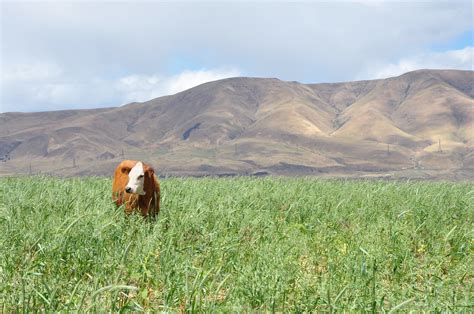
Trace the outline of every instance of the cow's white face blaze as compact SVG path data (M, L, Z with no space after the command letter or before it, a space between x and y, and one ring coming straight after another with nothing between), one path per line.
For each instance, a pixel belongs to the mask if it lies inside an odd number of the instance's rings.
M144 170L142 162L138 162L130 171L128 177L129 175L129 180L125 190L128 193L138 194L141 195L145 195L144 186Z

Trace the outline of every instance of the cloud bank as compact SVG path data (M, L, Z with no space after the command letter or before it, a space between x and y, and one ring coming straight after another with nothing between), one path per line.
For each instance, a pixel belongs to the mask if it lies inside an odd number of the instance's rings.
M72 78L62 76L62 70L55 64L26 64L5 73L3 86L10 91L5 98L10 105L3 109L7 111L28 111L30 104L39 104L35 107L36 111L54 110L61 107L78 109L84 108L84 104L81 100L86 98L89 107L117 106L133 102L143 102L160 96L174 94L207 82L242 75L237 69L203 69L195 71L187 70L173 76L165 76L157 74L147 75L130 75L114 79L97 78L84 81L76 81ZM26 106L14 103L16 99L21 99ZM12 93L21 90L21 94Z
M121 78L115 83L116 90L122 94L121 98L128 102L149 100L164 95L169 95L177 93L199 85L208 82L226 78L239 76L241 73L236 69L219 69L209 70L201 69L203 70L193 71L187 70L176 75L166 77L162 77L158 75L132 75Z
M386 78L400 75L407 72L422 69L448 69L469 70L473 70L474 60L474 47L465 47L467 48L456 50L452 50L444 52L440 52L424 53L402 59L395 63L391 63L380 65L377 69L373 69L360 78Z
M458 61L460 57L450 56L450 51L466 50L472 55L472 39L461 47L451 47L452 42L473 28L472 5L471 1L417 1L305 2L299 3L277 2L183 2L171 3L142 1L138 2L36 2L1 2L1 63L2 69L1 92L1 111L26 111L113 106L176 92L204 81L239 75L269 77L315 83L353 80L361 77L376 78L417 66L426 67L469 67L469 62ZM433 51L432 46L446 47L441 51Z

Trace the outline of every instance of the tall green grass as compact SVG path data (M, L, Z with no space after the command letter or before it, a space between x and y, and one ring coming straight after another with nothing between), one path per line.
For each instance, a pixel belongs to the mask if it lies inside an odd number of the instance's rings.
M41 310L52 311L195 311L336 311L473 311L473 254L474 186L470 183L441 183L325 180L296 178L168 179L162 181L162 208L156 223L148 223L138 216L124 217L123 211L112 204L110 194L111 180L98 178L72 179L30 177L0 179L0 312Z

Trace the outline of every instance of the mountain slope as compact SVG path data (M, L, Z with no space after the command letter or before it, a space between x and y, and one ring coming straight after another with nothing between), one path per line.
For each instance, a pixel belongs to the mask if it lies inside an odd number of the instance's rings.
M0 158L7 161L0 162L0 174L40 172L69 175L80 174L110 174L114 166L123 158L145 159L153 164L162 174L185 175L273 173L278 174L367 175L371 174L416 177L438 177L461 178L470 177L474 171L473 153L474 141L474 72L449 70L420 70L392 78L380 80L324 84L306 84L259 78L233 78L207 83L174 95L114 108L33 113L0 113Z

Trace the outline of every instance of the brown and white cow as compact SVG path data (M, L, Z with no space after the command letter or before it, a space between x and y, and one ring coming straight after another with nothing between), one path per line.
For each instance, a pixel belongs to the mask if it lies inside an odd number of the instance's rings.
M112 198L117 206L125 205L124 209L126 214L130 214L135 211L139 211L142 216L154 218L159 213L160 199L160 185L152 167L140 161L130 160L124 160L116 167L112 189Z

